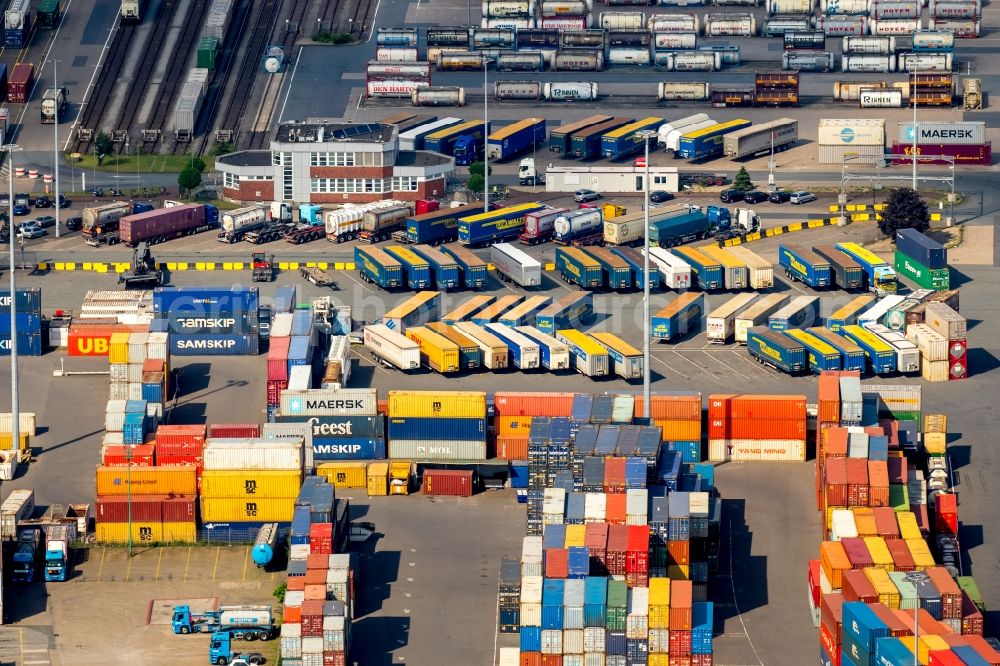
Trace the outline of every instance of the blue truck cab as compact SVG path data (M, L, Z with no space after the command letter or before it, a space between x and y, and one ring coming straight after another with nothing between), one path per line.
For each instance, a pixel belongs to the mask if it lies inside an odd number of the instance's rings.
M12 581L18 583L30 583L34 581L39 558L42 546L41 529L24 529L19 534L16 549L13 555L13 562Z
M212 634L209 650L209 662L218 666L228 666L232 664L247 664L256 665L265 663L264 655L260 653L234 653L232 647L232 638L229 632L223 631L217 631Z

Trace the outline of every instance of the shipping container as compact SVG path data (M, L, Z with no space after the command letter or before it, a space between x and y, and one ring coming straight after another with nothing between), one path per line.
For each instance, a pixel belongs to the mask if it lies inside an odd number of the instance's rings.
M699 329L701 325L701 320L705 313L705 299L703 293L686 292L680 295L661 310L652 315L651 328L653 338L668 341L680 339L686 335Z
M393 331L381 323L364 327L363 339L365 348L369 350L376 359L387 365L393 366L402 370L414 370L420 368L420 349L418 344L400 334Z

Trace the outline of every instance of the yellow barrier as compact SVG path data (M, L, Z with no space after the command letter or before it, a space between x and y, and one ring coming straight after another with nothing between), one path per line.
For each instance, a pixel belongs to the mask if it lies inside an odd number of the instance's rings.
M555 263L550 262L545 264L544 269L546 271L552 271L556 270L556 268Z
M941 213L931 213L930 216L930 220L933 221L939 221L943 218L942 217Z
M128 262L84 262L80 263L70 262L38 262L35 266L36 270L43 271L84 271L104 274L109 272L122 273L128 270L130 265ZM248 265L241 262L157 262L157 267L164 270L175 271L185 271L189 270L207 272L219 270L234 271L244 271ZM332 263L321 261L311 261L309 262L280 262L278 265L280 270L296 270L301 266L305 266L317 268L324 270L355 270L355 264L351 262L338 262ZM546 270L554 270L554 264L547 264Z
M839 205L837 204L830 204L828 207L828 211L832 213L835 213L839 211Z

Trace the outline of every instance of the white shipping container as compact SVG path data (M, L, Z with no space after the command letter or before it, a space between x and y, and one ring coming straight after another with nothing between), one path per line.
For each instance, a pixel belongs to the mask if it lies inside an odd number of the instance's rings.
M123 382L127 383L129 380L129 364L125 363L113 363L109 365L109 374L112 383L117 382Z
M123 433L119 432L105 432L105 433L102 439L102 448L106 446L122 446L124 443Z
M126 399L113 399L108 401L106 409L105 422L105 430L109 431L120 432L123 430Z
M830 541L839 541L845 538L854 538L858 537L858 533L854 513L846 509L836 509L832 512L831 521Z
M148 343L149 333L135 332L129 335L127 346L128 362L140 364L146 360L147 354L146 348Z
M692 517L699 518L705 518L709 517L709 494L704 491L689 492L689 512Z
M302 649L303 653L323 653L323 640L322 636L307 636L302 638Z
M581 632L579 649L582 653L582 630L584 627L583 605L573 606L565 605L563 616L563 628L566 630L577 630ZM568 639L564 633L564 642ZM577 646L568 649L573 649ZM569 583L568 579L566 582Z
M648 587L636 587L628 590L627 603L627 615L631 617L648 617L649 609L649 591Z
M306 473L312 473L314 466L313 431L312 423L263 423L261 430L261 437L268 440L281 439L301 439L303 443L304 457L304 469Z
M375 389L355 388L357 389L343 388L337 390L319 389L294 390L290 388L281 392L279 408L282 415L309 416L344 416L349 415L372 416L377 415L377 393Z
M303 466L303 442L290 439L207 439L203 450L205 470L234 470L251 469L274 470L301 470Z
M541 576L526 576L521 578L520 603L541 603L542 598L543 580Z
M710 439L709 444L709 461L716 462L786 461L805 461L805 440L749 440L727 439Z
M439 441L417 440L405 440L395 439L388 441L389 458L397 458L421 460L486 460L486 441L448 440Z
M542 630L541 635L541 653L546 654L561 655L563 652L563 630Z
M23 520L31 518L35 508L34 491L29 489L17 489L12 491L0 506L0 538L7 540L17 540L17 526Z
M32 412L18 412L18 428L20 436L26 434L30 437L36 436L36 414ZM13 421L11 413L0 413L0 434L6 434L12 432Z
M924 380L932 382L941 382L949 380L949 372L950 362L947 360L929 360L925 357L922 361L921 371L921 375Z
M292 544L290 547L290 558L294 560L297 559L303 560L308 558L311 553L311 549L310 544Z
M935 331L949 340L965 340L967 336L967 322L965 318L946 304L937 302L927 302L925 312L925 324Z
M828 145L833 146L849 145L853 147L860 146L876 146L882 149L885 145L885 119L821 119L819 123L819 130L818 143L822 146Z
M585 522L603 522L606 517L606 495L602 493L585 493Z
M115 400L127 400L129 395L129 383L126 381L112 381L110 384L109 398Z
M519 620L521 626L532 627L541 627L541 612L542 606L541 602L520 603L520 616Z
M563 632L563 649L565 654L582 654L584 650L584 633L581 627L580 629L568 629ZM580 618L582 621L582 607L580 607Z
M498 666L519 666L520 662L520 652L518 647L499 647L499 655Z
M604 627L588 627L584 629L584 653L604 653L606 644L606 631Z
M127 366L127 381L131 383L142 383L142 371L143 365L140 363L129 363Z
M150 333L147 342L147 359L164 360L168 360L168 354L169 334L166 332Z
M925 361L948 361L948 340L942 335L925 324L910 324L906 330L906 338L916 344Z
M628 489L626 492L626 514L641 516L646 516L648 509L648 491L645 489Z

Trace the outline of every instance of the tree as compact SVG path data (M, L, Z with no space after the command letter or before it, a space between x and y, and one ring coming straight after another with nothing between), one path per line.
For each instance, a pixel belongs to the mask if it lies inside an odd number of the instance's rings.
M111 137L107 133L102 131L97 136L94 143L96 156L98 161L98 165L102 165L105 158L108 155L113 151L113 143Z
M470 175L476 175L483 176L485 172L485 163L481 161L471 163L469 167L469 171ZM491 176L493 174L493 170L492 166L488 169Z
M910 228L924 233L930 226L930 214L926 203L912 188L900 188L892 191L884 209L881 213L881 218L878 222L878 227L886 236L894 237L896 230Z
M204 172L207 166L205 161L198 157L194 157L190 165L200 173Z
M468 179L466 185L470 191L478 194L484 192L485 180L483 176L478 174L473 174Z
M748 192L753 190L755 186L750 177L750 176L745 167L741 167L733 180L732 189L742 192Z
M235 149L232 143L225 141L217 141L210 150L209 154L213 157L217 157L234 152Z
M182 192L186 190L190 192L198 187L201 183L201 173L195 168L191 166L187 166L178 176L178 184Z

